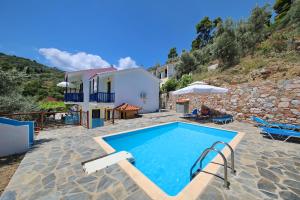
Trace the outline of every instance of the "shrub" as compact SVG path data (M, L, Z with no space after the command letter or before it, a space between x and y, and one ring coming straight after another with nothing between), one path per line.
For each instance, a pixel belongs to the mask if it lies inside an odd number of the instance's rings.
M288 39L286 35L281 33L276 33L272 34L270 38L270 42L274 51L277 52L282 52L287 50L287 43Z
M289 39L287 35L281 32L277 32L279 33L273 33L268 39L263 42L259 44L258 48L258 52L264 55L270 55L270 53L274 52L279 53L287 50L288 46L288 43Z
M66 107L64 103L65 102L55 102L43 101L45 102L40 102L39 104L39 108L42 110L47 110L51 109L54 110L58 109L63 108L65 109Z
M190 75L184 74L186 75L183 75L180 79L178 83L178 87L181 88L183 88L187 86L191 83L192 83L192 76Z
M208 44L208 45L198 50L192 51L192 54L195 59L195 62L199 65L204 65L210 62L213 58L211 51L212 53L212 47L214 47L210 44Z
M176 90L176 88L178 84L179 83L175 80L177 79L172 79L174 78L167 80L165 84L163 84L162 88L161 88L163 92L168 92Z

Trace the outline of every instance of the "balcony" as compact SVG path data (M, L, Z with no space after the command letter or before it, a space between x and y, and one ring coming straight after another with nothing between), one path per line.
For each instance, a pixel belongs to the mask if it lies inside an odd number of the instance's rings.
M83 93L65 93L64 96L64 101L67 102L83 102Z
M90 94L90 101L93 102L98 102L111 103L115 101L115 94L113 93L97 92L99 93Z

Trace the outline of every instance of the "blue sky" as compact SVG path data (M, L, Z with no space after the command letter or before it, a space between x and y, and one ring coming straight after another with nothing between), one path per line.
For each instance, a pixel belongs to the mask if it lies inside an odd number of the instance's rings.
M149 1L131 0L33 0L0 0L0 52L11 54L37 60L39 62L66 70L74 70L95 67L100 67L113 64L121 68L140 66L148 67L158 63L164 63L167 57L168 52L171 47L177 47L179 53L184 49L190 50L191 41L195 38L195 25L205 16L212 18L220 17L225 18L230 17L236 20L248 17L252 8L256 5L273 4L275 0L187 0L183 1L167 0L155 0Z

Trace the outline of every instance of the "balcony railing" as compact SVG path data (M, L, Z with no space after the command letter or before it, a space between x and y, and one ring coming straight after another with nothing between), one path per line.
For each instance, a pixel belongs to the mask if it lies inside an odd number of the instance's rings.
M64 101L67 102L83 102L83 93L65 93L64 96Z
M97 92L99 93L90 94L90 101L97 102L101 102L110 103L115 101L115 94L113 93Z

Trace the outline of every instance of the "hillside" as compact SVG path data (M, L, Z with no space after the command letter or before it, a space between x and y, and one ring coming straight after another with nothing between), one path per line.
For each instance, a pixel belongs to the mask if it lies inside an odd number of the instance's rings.
M176 75L173 79L169 79L162 88L162 92L167 92L184 87L193 81L203 81L215 85L232 85L249 82L260 82L264 80L270 80L274 82L281 80L288 80L300 76L300 0L290 1L283 1L277 0L272 7L267 4L263 6L255 6L252 10L250 16L246 19L234 21L231 18L223 19L219 17L211 19L207 16L201 19L199 23L195 26L196 32L196 36L191 42L191 50L183 50L179 55L174 46L170 49L166 63L172 62L175 66L176 71ZM217 64L217 68L213 69L209 66ZM152 66L151 71L158 66ZM272 15L276 16L272 20Z
M193 81L203 81L217 86L230 84L229 85L244 83L249 82L259 82L265 80L270 80L274 82L281 80L287 80L292 79L300 75L300 57L299 53L291 52L271 57L267 57L260 55L248 56L240 59L240 63L228 69L223 70L219 69L197 73L192 74Z
M0 83L1 88L0 89L1 93L0 98L0 108L1 112L16 112L21 110L24 111L30 111L38 109L38 102L44 99L49 96L59 99L63 99L63 90L56 86L57 83L64 80L64 72L56 68L52 68L36 62L36 61L20 57L8 55L0 52L0 74L1 78Z

